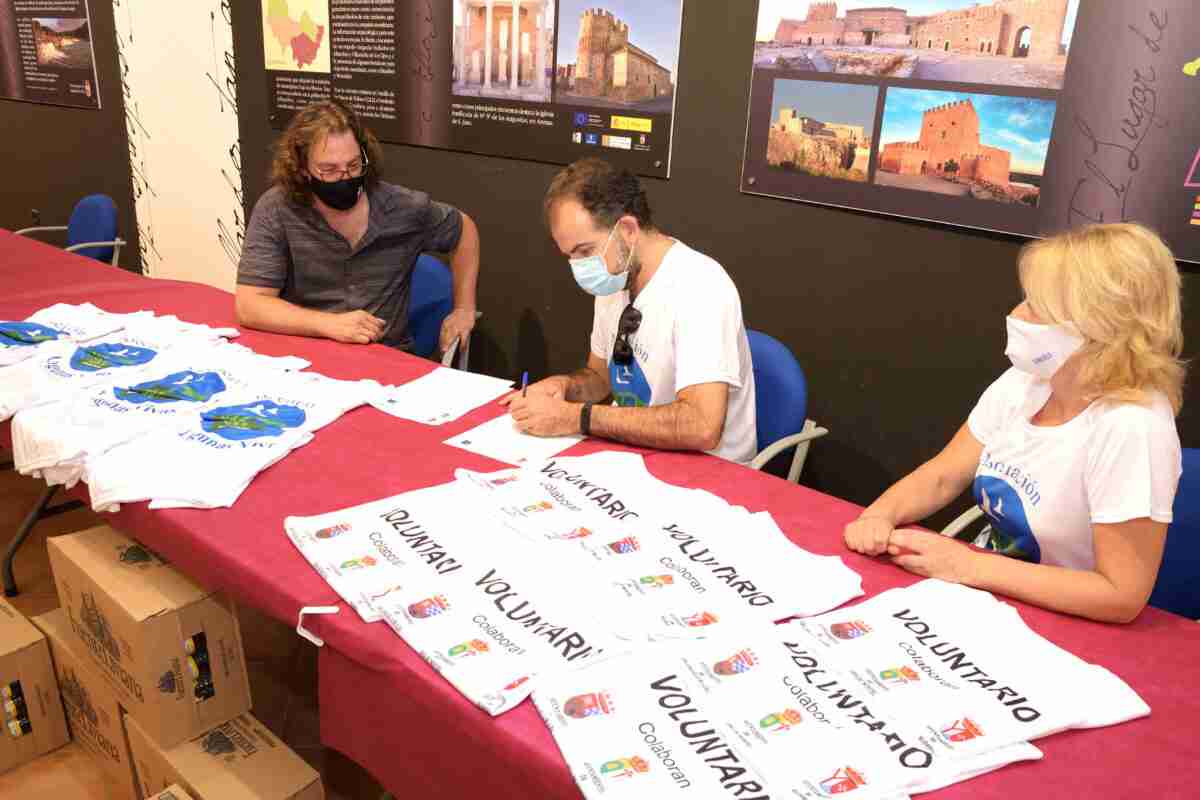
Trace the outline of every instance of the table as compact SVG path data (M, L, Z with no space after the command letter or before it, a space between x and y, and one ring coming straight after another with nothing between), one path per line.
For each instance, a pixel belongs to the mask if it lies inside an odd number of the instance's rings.
M456 467L490 471L508 466L439 443L501 413L491 404L437 429L394 418L364 406L317 433L315 440L258 476L232 509L149 511L144 503L125 506L110 522L157 550L197 580L292 625L302 605L336 605L341 613L312 619L309 627L327 642L318 659L322 741L359 762L398 797L498 797L577 798L581 797L550 735L529 702L496 719L471 705L382 623L364 624L311 568L283 534L283 516L316 514L448 481ZM1200 775L1200 697L1191 684L1200 672L1200 624L1150 608L1131 625L1113 627L1014 603L1033 629L1084 659L1105 665L1132 685L1154 710L1150 717L1108 729L1065 733L1037 742L1046 754L1043 762L1018 764L930 795L939 799L1067 796L1193 798ZM53 302L92 302L108 310L126 312L145 308L212 325L234 325L233 297L209 286L148 279L0 231L0 319L19 319ZM670 483L708 489L752 510L769 510L789 537L812 552L839 555L862 576L867 596L918 580L891 565L845 551L841 544L841 528L861 511L854 505L709 456L622 448L644 453L649 471ZM340 379L372 378L395 384L423 375L435 365L379 345L357 346L245 330L239 342L265 355L300 355L312 361L312 370ZM577 455L611 446L590 440L568 452ZM10 425L0 425L0 447L11 448Z

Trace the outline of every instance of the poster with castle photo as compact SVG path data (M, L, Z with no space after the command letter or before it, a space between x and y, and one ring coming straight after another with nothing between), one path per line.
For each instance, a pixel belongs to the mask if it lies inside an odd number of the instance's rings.
M324 0L260 0L270 122L281 129L301 107L316 99L333 96L353 106L383 141L565 164L589 155L602 156L639 174L668 178L683 0L394 0L375 0L366 11L362 4Z
M918 80L1061 89L1079 0L897 0L896 7L881 7L877 0L760 0L754 68L793 70Z
M1057 104L1053 100L974 93L970 94L906 88L889 88L886 98L875 171L875 184L959 197L1037 206Z
M555 100L562 104L601 108L625 109L649 112L670 113L673 107L680 34L682 0L647 2L640 0L609 0L607 9L592 8L594 0L560 0L562 7Z
M890 7L854 0L759 0L741 192L1035 237L1091 222L1137 221L1159 230L1181 260L1200 261L1200 4L1192 0L900 0Z

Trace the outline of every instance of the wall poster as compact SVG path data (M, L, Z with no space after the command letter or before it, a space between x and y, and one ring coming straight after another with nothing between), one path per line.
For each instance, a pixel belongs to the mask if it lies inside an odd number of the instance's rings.
M263 41L271 123L280 129L306 103L333 95L354 107L381 140L561 164L596 154L644 175L668 177L683 0L295 0L261 0Z
M1028 236L1041 236L1089 222L1137 221L1158 230L1181 260L1200 262L1200 7L1192 0L898 0L887 8L871 0L759 0L741 191Z
M0 0L0 98L99 110L100 102L87 0Z

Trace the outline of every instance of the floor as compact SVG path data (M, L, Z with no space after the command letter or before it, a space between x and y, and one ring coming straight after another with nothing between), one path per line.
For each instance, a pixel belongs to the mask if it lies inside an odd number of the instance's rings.
M253 713L322 775L328 800L382 800L383 789L353 761L320 745L317 698L317 649L297 637L289 627L248 608L239 609L254 705ZM56 752L0 776L0 798L53 797L65 800L106 800L110 797L104 774L78 745L72 743ZM15 574L22 593L11 601L22 612L32 617L58 606L45 546L45 538L90 527L102 520L85 508L39 522L15 560ZM7 470L0 473L0 543L5 543L45 485Z

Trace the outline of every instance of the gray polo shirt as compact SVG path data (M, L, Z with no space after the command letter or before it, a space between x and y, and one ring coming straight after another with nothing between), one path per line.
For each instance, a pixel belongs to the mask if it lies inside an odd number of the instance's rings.
M326 222L314 207L294 206L283 189L276 185L263 194L254 207L246 233L238 271L238 284L281 289L280 297L301 306L329 312L341 312L362 309L388 322L381 343L404 349L412 347L407 318L413 266L421 252L450 252L457 246L462 230L462 214L451 206L432 201L427 194L381 181L369 194L370 209L366 232L354 248Z

